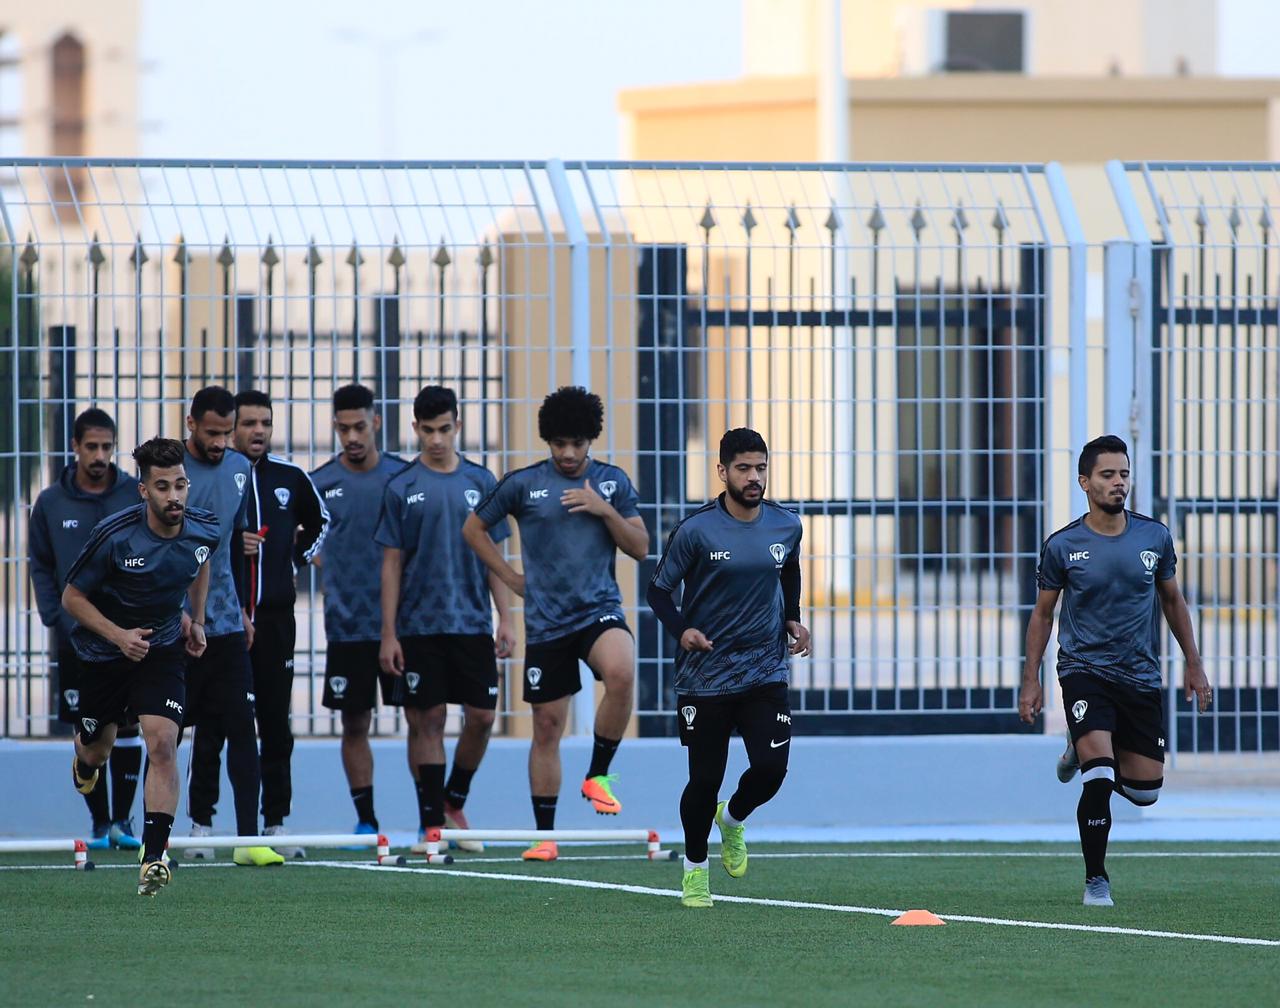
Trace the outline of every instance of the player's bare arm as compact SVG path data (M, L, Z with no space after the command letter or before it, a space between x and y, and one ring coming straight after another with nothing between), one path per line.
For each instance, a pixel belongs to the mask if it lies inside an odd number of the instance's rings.
M510 608L510 591L507 586L495 572L488 571L488 584L498 618L494 638L496 655L500 658L508 658L513 653L516 641L512 624Z
M185 641L185 650L188 655L198 658L204 653L207 645L205 633L205 608L210 580L210 563L202 564L199 573L188 590L188 598L190 609L190 616L184 613L183 628L183 637Z
M1040 679L1040 665L1053 627L1054 613L1060 593L1058 589L1041 589L1028 622L1025 641L1025 659L1019 698L1019 717L1025 724L1032 724L1043 708L1043 691Z
M1184 597L1177 583L1176 577L1157 582L1157 591L1164 616L1184 655L1184 681L1183 685L1185 700L1190 701L1194 695L1197 699L1199 712L1206 712L1212 701L1213 692L1203 668L1203 662L1195 642L1191 617Z
M382 556L380 597L382 618L379 653L379 665L385 673L398 676L404 673L404 655L396 630L397 617L402 578L403 552L396 547L384 547Z
M76 622L119 648L124 656L131 661L137 662L146 657L150 646L147 639L154 631L148 628L123 629L110 620L75 586L68 584L64 590L62 600L63 607Z
M514 570L502 555L501 551L488 535L488 526L473 512L467 518L462 529L463 538L490 571L496 575L516 596L524 597L525 581L524 575Z

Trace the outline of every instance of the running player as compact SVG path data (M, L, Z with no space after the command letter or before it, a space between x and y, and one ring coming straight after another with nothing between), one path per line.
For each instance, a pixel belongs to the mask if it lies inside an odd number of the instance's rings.
M382 418L375 413L373 392L354 383L337 389L333 397L333 427L342 448L340 454L310 474L331 518L321 552L312 560L321 570L327 650L323 705L341 712L343 732L341 746L343 766L358 821L354 831L365 835L379 832L373 793L373 755L368 739L380 684L384 704L401 704L398 677L380 676L379 653L381 622L380 589L382 549L374 540L386 482L408 464L403 458L377 449Z
M1076 812L1085 866L1084 906L1114 906L1105 859L1111 822L1110 801L1113 790L1137 806L1153 806L1162 788L1165 741L1154 612L1156 600L1184 656L1184 692L1189 702L1194 694L1203 713L1213 697L1194 638L1189 612L1176 580L1176 556L1170 530L1162 523L1124 508L1131 482L1128 448L1122 439L1108 434L1085 444L1078 461L1078 482L1088 499L1088 512L1047 538L1042 548L1038 572L1038 596L1026 632L1026 655L1019 700L1019 717L1030 725L1042 708L1040 664L1052 630L1056 603L1064 595L1057 669L1071 740L1059 761L1058 776L1066 784L1079 769L1083 788Z
M546 397L538 413L539 436L549 445L550 459L507 474L467 519L462 534L488 568L525 601L526 648L523 696L533 707L533 733L529 769L535 823L539 830L553 829L561 778L559 743L566 726L571 696L582 688L578 661L585 661L605 691L596 714L593 754L580 792L600 814L617 814L623 807L613 791L609 765L625 731L632 710L634 687L634 644L621 609L621 594L615 579L615 559L618 548L638 562L647 555L649 540L631 480L619 467L590 458L590 446L602 430L603 408L599 397L580 387L564 387ZM510 514L519 523L524 573L517 573L503 557L487 531ZM526 860L555 860L558 851L554 841L542 841L523 853Z
M414 400L414 425L421 449L418 458L387 482L376 540L383 547L381 604L382 616L380 662L383 673L403 678L404 711L408 727L408 757L417 792L421 832L431 827L469 828L463 809L492 728L498 696L497 657L508 657L515 643L510 626L508 590L496 574L489 572L461 538L462 523L497 481L487 469L459 455L456 442L461 431L456 394L448 388L427 385ZM464 715L451 774L446 785L444 739L447 702L462 704ZM489 533L496 544L510 535L506 522L499 522ZM463 850L484 850L477 841L462 841ZM496 641L491 610L498 610Z
M810 632L800 621L801 574L799 552L803 528L796 513L765 499L769 449L756 431L738 427L721 437L717 471L726 491L674 527L646 594L651 608L680 646L674 667L680 741L688 750L689 780L679 804L686 845L682 893L684 907L711 907L707 842L713 820L720 829L722 865L731 877L742 877L748 866L743 824L751 812L775 796L787 772L791 724L788 690L789 657L809 654ZM750 763L729 800L716 802L726 768L730 735L735 728L742 737ZM683 582L682 606L677 610L672 594Z
M179 441L155 438L138 447L133 456L139 469L142 503L111 515L97 525L69 572L61 603L76 624L70 639L86 671L81 688L80 729L74 740L73 783L81 794L91 793L114 742L117 724L131 716L138 719L150 761L144 788L144 822L138 894L153 895L170 881L170 870L163 857L176 810L179 789L176 748L186 700L183 651L197 659L206 647L204 611L210 572L209 560L220 541L219 521L209 512L187 507L188 483L183 467L184 449ZM191 609L185 628L182 607L185 595Z
M229 390L211 385L195 393L187 420L188 436L184 465L190 481L190 504L217 515L222 537L212 560L206 630L208 645L203 655L190 663L187 676L188 698L185 724L195 725L188 795L193 837L212 835L222 744L226 742L228 776L232 786L237 836L257 836L260 771L255 725L253 681L247 652L253 643L253 625L240 599L244 562L242 534L246 526L246 494L251 467L247 458L227 446L234 426L235 402ZM284 863L281 856L266 846L235 848L232 856L236 864L262 866ZM212 858L213 850L195 843L184 852L190 858Z
M271 400L264 392L249 390L237 393L233 445L253 466L246 490L248 529L243 532L245 567L240 593L254 627L253 645L250 652L261 770L262 812L265 836L285 835L284 819L290 812L292 794L290 764L294 744L290 714L294 674L296 570L310 561L328 525L328 514L304 469L269 453L273 425ZM213 724L200 728L210 751L220 751L222 742ZM286 858L305 858L305 850L296 846L276 846L276 851ZM199 787L217 797L220 782L216 773ZM198 768L207 771L209 765L201 761Z
M139 503L138 481L127 476L112 462L116 444L116 428L113 419L101 409L89 408L74 420L71 448L76 460L65 466L57 482L41 491L32 509L29 526L29 565L42 623L52 629L57 658L58 720L70 725L78 724L84 671L71 642L72 620L60 603L66 575L97 524L107 516ZM141 767L142 747L136 722L118 726L108 765L111 782L109 797L106 773L100 776L96 788L84 798L92 818L91 848L138 849L131 814Z

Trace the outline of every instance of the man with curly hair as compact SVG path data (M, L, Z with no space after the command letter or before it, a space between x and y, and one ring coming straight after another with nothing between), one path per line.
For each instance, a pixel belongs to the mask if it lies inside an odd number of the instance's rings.
M529 765L532 802L537 830L553 830L561 776L559 744L567 723L571 696L582 688L578 661L584 661L605 690L595 718L593 755L580 791L599 814L617 815L622 805L613 792L609 767L632 713L634 687L634 643L621 609L621 594L614 575L617 549L638 561L648 553L649 534L638 511L636 489L624 470L591 457L589 449L602 430L603 408L600 398L581 387L563 387L545 398L538 413L539 435L549 446L550 458L510 473L478 504L463 526L463 536L489 569L525 601L526 645L523 698L533 707L533 736ZM520 525L523 574L512 569L487 532L509 515ZM552 861L558 856L555 841L542 841L523 853L526 860Z

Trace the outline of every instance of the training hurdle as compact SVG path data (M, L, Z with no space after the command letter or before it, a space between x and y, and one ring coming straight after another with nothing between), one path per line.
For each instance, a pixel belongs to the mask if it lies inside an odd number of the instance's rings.
M556 841L605 842L640 842L646 844L648 859L658 861L676 860L676 851L662 849L658 832L653 830L601 829L597 830L575 829L532 830L528 829L465 829L433 828L426 831L423 843L428 864L452 863L452 856L441 853L441 846L449 841L536 842L546 840Z
M270 847L274 845L322 848L369 847L375 849L375 862L380 865L397 865L406 863L403 856L391 854L387 836L379 834L291 834L271 836L227 836L171 837L169 847L183 846L217 849L229 849L239 847ZM71 839L0 841L0 853L73 852L75 868L92 870L93 862L88 859L88 847L84 840Z

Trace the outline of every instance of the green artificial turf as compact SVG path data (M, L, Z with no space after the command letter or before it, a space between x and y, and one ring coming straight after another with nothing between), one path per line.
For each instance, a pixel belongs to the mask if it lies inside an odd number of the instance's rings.
M152 900L135 896L136 874L119 854L94 854L102 871L0 870L0 1003L28 1005L403 1005L440 1002L452 1005L904 1005L1203 1004L1272 1003L1280 980L1280 947L1229 945L1170 938L953 922L941 927L894 927L886 915L720 902L708 911L685 910L674 897L422 872L291 865L269 869L181 866L172 885ZM828 845L753 845L752 852L980 851L1000 857L754 858L745 879L728 879L712 850L712 894L1038 921L1280 939L1280 858L1211 858L1194 856L1208 849L1280 851L1277 844L1113 845L1113 853L1160 849L1188 855L1171 858L1112 857L1109 866L1117 907L1082 908L1079 857L1015 858L1007 853L1071 851L1061 845ZM515 848L491 848L489 855L458 860L449 870L584 880L678 890L681 866L633 860L514 863ZM59 863L60 856L9 855L0 864ZM562 847L562 854L618 854L621 849ZM312 851L312 860L361 857Z

